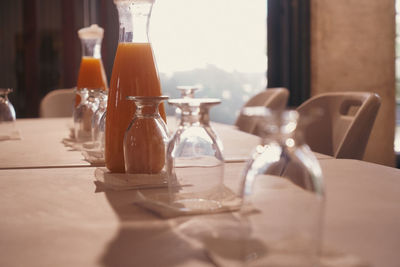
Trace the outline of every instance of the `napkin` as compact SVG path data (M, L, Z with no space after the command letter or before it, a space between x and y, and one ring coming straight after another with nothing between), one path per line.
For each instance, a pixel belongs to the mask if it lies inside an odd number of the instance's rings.
M103 165L105 164L104 151L100 149L100 145L97 143L92 142L88 142L82 144L81 152L85 159L87 161L93 165Z
M76 139L72 138L63 138L62 141L62 143L66 146L78 151L82 150L82 143L77 142Z
M6 132L0 131L0 141L13 140L20 140L22 139L19 130L13 130Z
M307 266L309 265L301 265L302 258L307 247L307 243L303 241L300 236L287 238L270 244L264 244L254 239L247 239L226 242L224 239L215 239L209 238L204 240L204 248L208 256L217 266L222 267L256 266L271 267L284 267ZM319 267L371 267L368 263L351 254L341 252L331 248L324 248L318 257Z
M21 138L21 136L19 130L15 128L15 123L14 121L10 122L6 122L2 121L4 122L0 122L0 141L11 140L20 140Z
M63 138L62 141L62 142L65 146L70 147L74 150L82 150L83 144L82 142L78 142L76 138L75 139L75 135L73 123L67 123L67 126L69 130L69 135L67 138Z
M68 124L69 131L70 133L68 138L63 138L62 143L66 146L72 148L73 150L82 151L82 154L85 160L93 165L104 165L105 163L104 155L100 148L100 145L97 143L92 141L84 142L79 142L76 140L73 126L72 126Z
M141 189L152 188L167 187L167 175L164 171L159 174L138 174L116 173L111 173L108 169L104 167L100 167L95 169L95 179L107 188L115 190L124 190Z
M151 191L138 191L137 194L135 204L151 211L162 218L170 218L188 215L211 214L234 211L239 209L242 203L241 199L227 187L223 186L222 190L218 192L219 196L218 200L213 200L208 203L200 200L197 203L181 201L173 204L170 203L170 196L167 190L159 191L155 192ZM184 199L190 199L190 195L186 194Z

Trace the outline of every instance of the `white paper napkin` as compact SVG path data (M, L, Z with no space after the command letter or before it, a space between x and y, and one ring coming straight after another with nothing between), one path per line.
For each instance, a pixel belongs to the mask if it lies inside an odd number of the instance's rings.
M209 258L219 267L259 266L268 267L285 267L308 266L306 265L300 265L302 259L306 244L298 237L293 237L277 241L271 244L264 244L255 240L237 240L234 242L230 241L229 243L224 240L218 239L204 239L204 247ZM324 248L318 259L320 267L371 267L368 263L351 254L340 252L331 248Z
M228 188L224 186L219 194L218 205L215 205L216 199L209 207L205 202L199 201L199 205L197 207L193 205L193 202L189 204L185 205L185 201L182 201L177 204L171 204L170 200L170 196L167 189L163 191L159 191L155 192L151 191L137 191L137 197L136 204L153 212L163 218L169 218L188 215L211 214L234 211L239 209L242 203L241 199Z
M87 149L83 148L82 153L86 161L87 161L93 165L98 165L96 166L104 165L105 163L104 155L103 151L99 149L97 147L93 149Z
M3 131L0 131L0 141L13 140L22 140L21 135L19 130L12 130L7 132Z
M74 138L64 138L63 140L62 138L62 143L66 146L78 151L82 150L82 143L77 142Z
M19 140L21 139L21 135L19 130L16 127L15 121L2 121L4 122L0 122L0 141L13 140Z
M167 173L163 172L159 174L135 174L117 173L113 173L109 172L107 168L103 167L95 169L95 177L97 181L101 183L107 188L115 190L126 190L139 189L154 188L167 187Z

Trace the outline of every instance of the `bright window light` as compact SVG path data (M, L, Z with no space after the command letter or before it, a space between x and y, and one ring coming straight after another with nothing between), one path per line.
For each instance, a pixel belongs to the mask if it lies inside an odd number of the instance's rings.
M152 42L163 87L163 91L173 97L178 97L178 92L174 87L181 85L199 85L202 89L197 95L201 97L217 97L222 99L222 104L213 111L216 116L212 116L211 119L228 123L233 123L239 110L245 99L265 88L267 63L266 52L266 0L167 0L157 0L153 10L150 28L150 37Z

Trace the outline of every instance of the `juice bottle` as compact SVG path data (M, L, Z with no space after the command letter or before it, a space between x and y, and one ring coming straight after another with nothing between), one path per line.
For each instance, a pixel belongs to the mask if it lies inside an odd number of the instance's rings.
M104 30L100 27L94 24L89 27L83 28L78 31L79 38L81 39L82 49L82 57L78 76L77 87L78 90L85 88L89 89L93 89L108 90L107 81L101 57L101 43L103 38ZM80 97L77 93L75 105L76 107L80 102Z
M123 143L124 135L135 112L136 107L125 98L128 96L161 96L161 90L159 78L155 63L152 47L148 38L148 22L152 6L154 1L148 0L114 0L118 10L120 23L120 31L119 40L112 73L107 107L105 139L105 159L106 167L112 172L125 172L125 166L123 148ZM163 104L160 104L160 116L166 121L166 116Z

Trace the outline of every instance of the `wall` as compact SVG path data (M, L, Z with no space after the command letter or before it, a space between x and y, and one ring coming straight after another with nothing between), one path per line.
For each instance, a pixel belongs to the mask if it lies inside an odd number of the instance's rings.
M335 91L368 91L375 92L381 96L382 100L380 110L370 137L364 159L371 162L393 166L395 161L393 148L395 116L395 48L394 44L395 38L395 1L391 0L311 0L311 94L315 95L321 93Z

